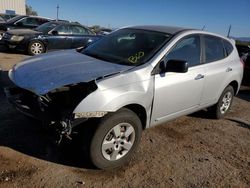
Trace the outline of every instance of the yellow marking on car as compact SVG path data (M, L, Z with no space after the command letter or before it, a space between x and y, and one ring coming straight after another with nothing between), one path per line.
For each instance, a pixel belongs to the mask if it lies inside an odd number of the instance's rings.
M129 62L134 63L134 64L138 62L138 60L139 60L144 56L144 52L141 51L137 53L133 56L130 56L128 59Z

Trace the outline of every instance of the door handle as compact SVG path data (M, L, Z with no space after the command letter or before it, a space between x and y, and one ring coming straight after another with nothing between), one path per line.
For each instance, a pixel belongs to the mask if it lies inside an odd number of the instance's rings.
M230 67L229 66L226 70L226 72L228 72L232 71L232 68Z
M195 78L195 80L199 80L204 78L204 75L200 74L198 74Z

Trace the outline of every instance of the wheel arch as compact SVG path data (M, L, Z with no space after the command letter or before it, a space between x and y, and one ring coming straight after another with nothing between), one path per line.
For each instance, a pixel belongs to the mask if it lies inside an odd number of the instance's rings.
M126 108L132 111L138 116L141 121L143 130L146 129L147 121L147 116L146 109L142 106L138 104L130 104L125 106L122 108Z
M231 82L227 85L229 85L232 86L234 90L234 95L236 95L239 89L239 85L237 81L235 80Z
M36 38L32 39L27 43L27 50L32 42L36 42L36 41L40 42L44 45L45 51L46 53L48 49L46 42L42 40Z

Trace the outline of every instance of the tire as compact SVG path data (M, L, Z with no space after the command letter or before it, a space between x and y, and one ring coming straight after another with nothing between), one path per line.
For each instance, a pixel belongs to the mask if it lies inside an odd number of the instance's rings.
M101 119L92 139L90 145L90 159L94 165L98 168L106 170L113 169L120 167L127 163L138 146L140 141L142 131L142 127L141 122L137 115L132 111L123 107L122 109L114 113L109 114L102 119Z
M230 109L233 101L234 91L233 87L229 85L229 86L226 87L222 93L218 101L211 109L211 113L214 118L219 119L223 118L225 115Z
M45 45L40 41L33 41L29 43L28 47L28 51L29 55L38 55L45 52L46 50Z

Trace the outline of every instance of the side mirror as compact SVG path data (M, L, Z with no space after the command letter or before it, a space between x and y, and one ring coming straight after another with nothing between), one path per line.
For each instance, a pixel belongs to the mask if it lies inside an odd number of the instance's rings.
M171 59L173 60L168 60L165 66L165 72L171 72L182 73L186 73L188 70L188 62L186 61L181 60L177 60Z
M58 35L59 34L58 31L54 30L50 33L53 35Z

